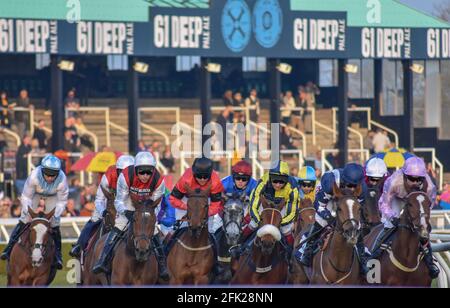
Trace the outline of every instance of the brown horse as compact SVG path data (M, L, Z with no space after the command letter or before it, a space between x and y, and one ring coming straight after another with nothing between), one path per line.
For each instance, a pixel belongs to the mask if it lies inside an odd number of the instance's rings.
M97 275L92 272L92 268L96 262L95 255L95 251L96 243L113 228L115 224L116 210L114 205L115 195L107 190L100 186L107 201L104 218L100 227L94 234L90 240L85 252L82 252L81 258L82 266L82 285L91 286L98 285L102 285L106 283L104 275Z
M295 253L301 245L301 240L304 233L308 231L315 222L315 217L316 211L313 205L313 203L308 197L300 201L300 206L294 228L294 247L293 252L291 256L291 266L288 280L290 284L307 284L309 280L305 280L306 274L305 274L302 266L298 262L295 257Z
M365 205L361 208L362 212L362 221L363 231L362 229L363 236L367 236L373 228L381 224L381 212L380 214L378 203L381 196L381 191L379 186L367 189L365 197ZM381 185L383 184L378 184Z
M170 282L171 285L180 285L184 284L197 285L206 285L211 281L215 255L213 244L210 241L208 227L208 200L211 187L203 191L193 191L190 187L185 186L188 195L187 208L187 214L188 228L177 240L173 247L170 251L167 258L168 268L171 277Z
M235 274L230 283L240 285L263 285L284 284L287 282L288 270L288 265L287 258L284 254L285 250L280 243L282 236L280 229L283 215L282 211L286 203L283 201L278 204L268 200L262 195L261 200L262 211L260 215L260 226L253 241L250 254L241 256L236 265Z
M28 211L32 219L31 223L21 237L19 241L13 248L7 268L7 286L45 286L50 284L53 280L56 274L56 270L53 265L55 254L55 245L50 233L52 229L50 221L55 213L55 209L45 215L44 212L36 213L30 207Z
M333 188L334 202L332 211L336 214L336 223L320 251L314 256L313 260L312 273L310 281L311 284L323 284L356 285L361 283L360 268L355 246L361 233L361 224L360 220L361 206L357 199L363 190L360 184L355 191L341 191L335 183Z
M425 192L419 192L407 190L408 194L404 201L405 205L401 211L398 228L392 238L392 241L382 253L379 259L381 266L381 284L393 286L423 286L430 287L432 281L428 274L428 270L423 260L423 254L421 251L421 240L429 240L430 236L429 224L431 202L428 196ZM381 224L380 226L376 228L365 238L366 246L372 247L383 227ZM425 188L422 190L426 191L426 184L424 184Z
M143 286L156 284L159 276L157 260L153 252L152 241L157 220L155 209L161 202L161 198L155 201L147 200L133 200L133 205L135 209L132 220L128 229L126 238L118 244L112 264L111 284L116 286L133 285L139 285Z

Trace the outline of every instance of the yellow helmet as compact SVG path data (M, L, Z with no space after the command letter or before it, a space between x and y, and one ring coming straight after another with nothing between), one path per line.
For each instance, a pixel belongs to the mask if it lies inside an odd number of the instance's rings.
M280 160L275 167L269 170L269 174L270 178L277 178L285 180L286 182L288 181L289 173L289 167L287 163L283 161Z

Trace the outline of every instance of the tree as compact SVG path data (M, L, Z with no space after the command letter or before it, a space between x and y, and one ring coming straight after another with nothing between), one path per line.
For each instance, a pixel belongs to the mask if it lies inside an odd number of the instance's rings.
M434 10L433 15L445 21L450 22L450 0L446 0L448 1L439 4L435 4L434 6Z

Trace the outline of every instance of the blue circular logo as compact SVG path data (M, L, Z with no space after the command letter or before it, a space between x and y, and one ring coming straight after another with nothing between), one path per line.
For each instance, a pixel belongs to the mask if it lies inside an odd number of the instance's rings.
M234 52L240 52L247 46L250 40L252 32L251 29L251 13L247 4L244 0L228 0L223 10L221 23L222 31L222 35L228 48Z
M253 12L253 27L256 39L258 43L262 46L266 48L271 48L275 46L278 42L280 38L282 32L283 26L283 21L282 10L279 4L278 0L258 0L255 5Z

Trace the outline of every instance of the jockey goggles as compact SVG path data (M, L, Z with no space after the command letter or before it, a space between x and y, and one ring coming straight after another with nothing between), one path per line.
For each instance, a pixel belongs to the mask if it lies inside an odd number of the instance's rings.
M211 175L209 174L204 173L201 173L193 175L195 176L195 178L202 180L206 180L210 179Z
M59 170L55 170L46 168L43 168L42 171L43 174L49 177L55 177L59 174Z
M382 178L376 177L369 177L367 178L369 182L378 182L382 180Z
M315 187L315 182L311 181L300 181L298 182L300 186L305 187Z
M424 179L423 177L416 177L410 176L406 176L406 178L409 182L416 183L421 183L425 180Z
M241 175L237 174L233 176L233 179L236 181L248 182L250 180L250 176L245 175Z
M154 170L154 168L150 167L138 167L137 170L137 174L140 175L149 175L153 174Z

